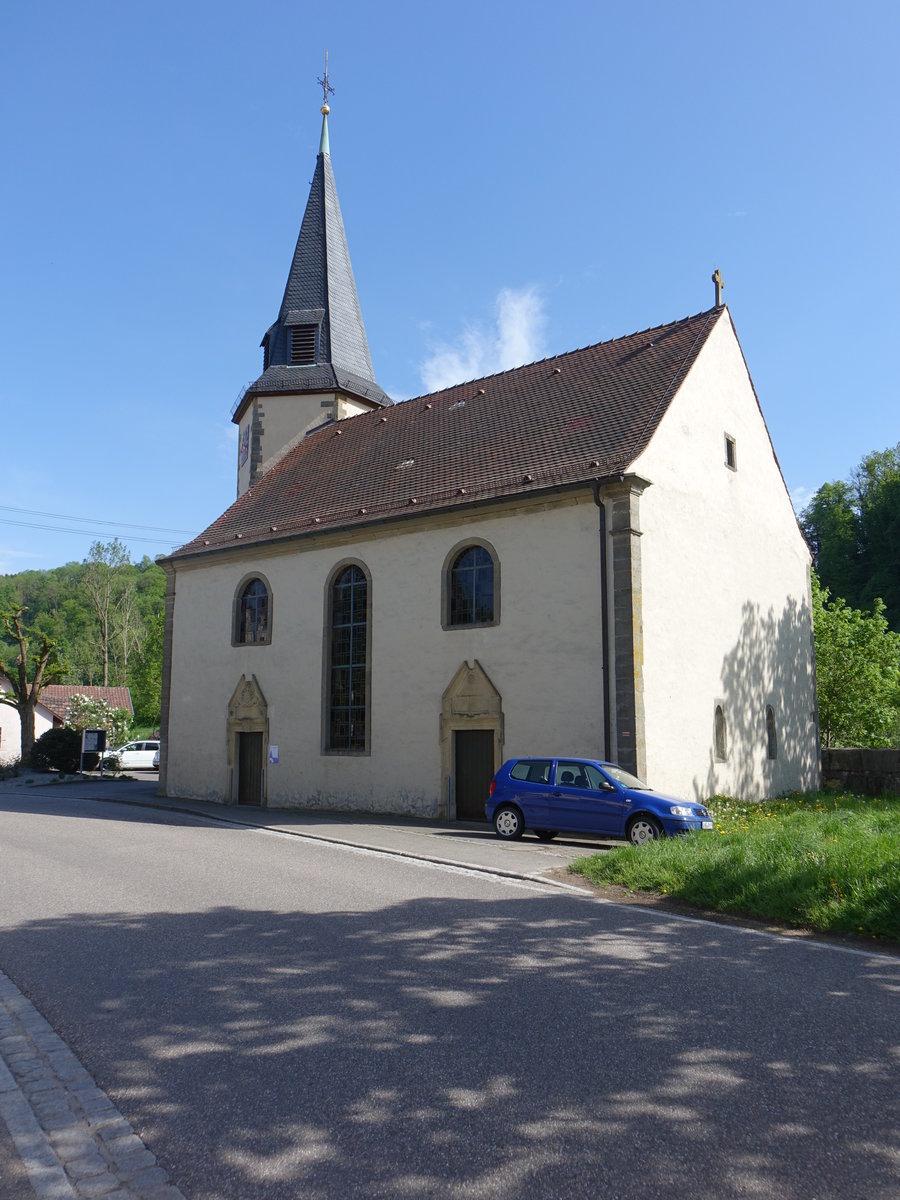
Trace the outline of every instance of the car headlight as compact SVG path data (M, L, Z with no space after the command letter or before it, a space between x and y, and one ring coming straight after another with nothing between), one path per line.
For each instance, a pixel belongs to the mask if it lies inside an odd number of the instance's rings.
M690 817L693 815L691 807L679 805L672 805L669 810L672 815L680 817Z

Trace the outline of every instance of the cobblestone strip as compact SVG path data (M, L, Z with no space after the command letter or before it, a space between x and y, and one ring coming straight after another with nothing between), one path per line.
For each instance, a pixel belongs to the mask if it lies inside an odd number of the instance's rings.
M180 1190L170 1184L167 1173L56 1033L5 974L0 972L0 1114L6 1123L39 1200L186 1200Z

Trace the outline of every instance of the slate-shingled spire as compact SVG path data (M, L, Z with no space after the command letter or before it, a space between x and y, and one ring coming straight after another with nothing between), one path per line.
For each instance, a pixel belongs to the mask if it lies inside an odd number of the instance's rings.
M328 385L328 376L332 377L331 387L377 405L390 404L390 399L376 383L365 329L355 283L331 161L327 121L329 109L327 103L322 106L323 123L315 171L278 318L263 337L265 373L247 389L247 396L276 392L318 392ZM292 352L292 338L302 350Z

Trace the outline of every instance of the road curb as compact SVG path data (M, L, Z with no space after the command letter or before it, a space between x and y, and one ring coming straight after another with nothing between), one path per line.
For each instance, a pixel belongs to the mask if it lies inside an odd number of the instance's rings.
M157 1164L156 1158L54 1030L6 974L0 971L0 1111L38 1200L85 1200L102 1195L108 1200L185 1200L182 1192L170 1183L167 1172Z
M65 1174L64 1168L55 1154L46 1135L40 1126L23 1092L19 1087L1 1055L0 1058L0 1116L4 1121L24 1166L31 1186L39 1200L77 1200Z
M533 872L522 872L436 856L395 848L374 845L358 840L334 837L314 832L267 825L254 821L218 814L176 803L156 802L146 799L92 796L87 798L111 804L121 804L191 816L237 827L320 842L341 847L348 847L376 854L423 862L451 869L464 870L484 875L532 883L584 896L590 893L588 888L551 879Z

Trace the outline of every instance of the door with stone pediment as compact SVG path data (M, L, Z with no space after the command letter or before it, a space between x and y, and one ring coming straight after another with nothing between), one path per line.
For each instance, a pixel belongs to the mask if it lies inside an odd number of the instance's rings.
M229 781L228 794L230 803L260 806L266 803L266 755L268 739L268 713L266 701L255 675L247 679L243 674L228 704L227 736Z
M485 821L484 806L487 799L490 780L502 762L503 732L502 697L477 659L472 665L463 662L442 697L441 732L442 766L447 819Z

